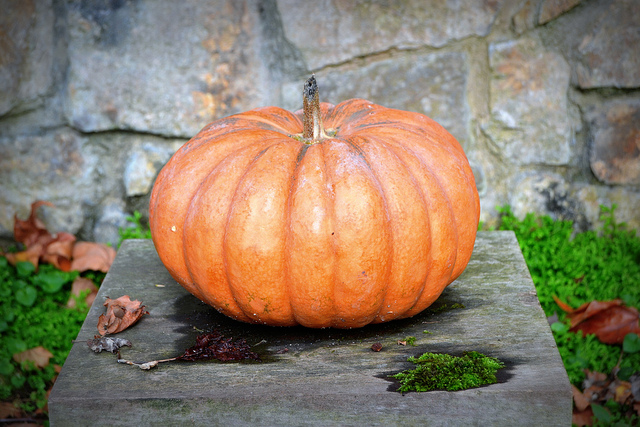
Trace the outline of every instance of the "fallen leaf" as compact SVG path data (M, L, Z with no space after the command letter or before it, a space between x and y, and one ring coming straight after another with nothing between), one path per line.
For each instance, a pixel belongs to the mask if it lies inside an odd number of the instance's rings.
M74 297L79 297L82 292L88 290L91 292L86 296L85 301L89 307L91 306L98 292L98 288L92 280L85 278L81 277L77 277L72 283L71 292L71 296L67 303L67 307L72 308L76 308L76 299Z
M49 365L49 361L53 356L53 354L43 347L39 346L13 355L13 360L18 363L22 363L26 361L30 361L34 364L36 368L43 368Z
M577 427L590 426L592 425L593 413L591 406L582 411L579 411L574 407L572 418L572 424L576 425Z
M109 269L115 259L116 253L115 249L104 244L89 242L77 242L73 247L71 270L76 270L81 272L89 270L101 271L106 273Z
M51 264L63 271L71 271L71 261L73 249L76 241L76 237L70 233L60 232L55 235L54 239L45 247L41 256L41 260Z
M584 411L584 410L590 406L590 402L588 398L576 387L572 385L573 397L574 404L576 409L580 412Z
M76 239L74 235L63 232L54 235L49 232L42 221L37 218L36 213L37 209L42 206L55 207L49 202L41 201L37 201L32 204L30 214L27 220L20 220L17 216L14 216L14 239L25 246L25 250L18 252L5 254L5 256L12 265L22 261L29 261L37 267L40 262L50 263L62 271L70 271L72 250Z
M606 374L600 372L594 371L585 370L586 377L583 383L583 388L588 388L594 385L598 385L602 386L607 383L608 377Z
M635 307L629 307L624 305L622 300L618 299L610 301L593 301L582 305L575 310L554 296L556 302L567 314L570 319L571 332L581 331L585 334L595 334L600 341L607 344L621 344L628 333L635 333L640 334L639 316L638 311Z
M11 418L18 418L22 415L22 411L18 408L11 402L0 402L0 419L5 420Z
M45 201L37 201L31 204L31 211L27 220L20 220L15 214L14 219L14 239L18 242L22 243L27 247L34 245L37 241L44 242L52 238L51 235L42 221L36 217L36 210L41 206L45 206L54 207L52 203Z
M130 341L125 339L120 338L116 338L106 337L103 336L88 340L87 343L88 347L93 351L97 353L104 351L108 351L115 354L121 347L126 346L131 347L132 345Z
M380 342L376 342L371 346L371 350L375 352L378 352L382 350L383 346Z
M631 397L631 382L618 380L611 383L610 389L613 395L613 399L618 403L622 405Z
M4 255L9 263L14 266L18 263L26 261L30 262L37 267L39 263L39 259L43 251L42 246L38 244L30 247L24 251L17 252L11 253L5 253Z
M22 261L29 261L37 267L40 259L47 247L54 239L47 229L43 222L36 217L36 212L41 205L53 207L50 202L42 201L37 201L31 204L31 211L29 216L25 221L18 218L17 213L14 217L14 239L25 246L25 250L18 252L5 255L8 261L13 265Z
M145 307L140 301L136 300L131 301L129 295L125 295L116 299L107 298L104 304L107 309L105 314L100 315L98 322L98 331L100 335L114 334L122 331L134 324L145 314L149 314Z

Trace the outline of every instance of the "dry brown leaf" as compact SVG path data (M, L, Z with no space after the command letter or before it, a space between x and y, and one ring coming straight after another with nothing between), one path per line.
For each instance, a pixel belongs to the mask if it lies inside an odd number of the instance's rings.
M39 346L13 355L13 360L19 363L30 361L34 364L36 368L43 368L49 365L49 361L53 356L53 354L43 347Z
M623 381L618 379L610 385L610 389L613 394L613 398L616 402L620 404L624 404L631 396L631 384L627 381Z
M72 296L78 297L84 291L88 290L91 292L86 296L85 301L89 307L91 306L98 292L98 287L89 279L81 277L77 277L72 283L71 292L71 296L67 303L67 307L72 308L76 307L76 299Z
M8 253L4 254L4 255L9 263L14 266L19 262L27 261L32 263L33 265L37 267L39 263L40 254L41 255L43 250L42 245L38 244L30 247L24 251L12 253Z
M40 259L44 262L50 263L62 271L71 271L71 260L73 248L76 241L76 237L70 233L60 232L55 237L44 249Z
M18 408L11 402L0 402L0 419L16 418L21 417L22 411Z
M38 267L40 261L52 264L57 268L63 271L70 271L71 267L71 256L76 237L71 234L63 232L53 235L47 230L43 222L36 217L36 212L39 207L43 205L53 207L54 205L49 202L41 201L37 201L32 204L30 216L25 220L20 220L16 215L14 218L14 239L24 245L25 249L21 252L5 254L8 261L13 265L19 262L26 261L30 262Z
M114 334L122 331L134 324L145 314L149 314L145 309L141 302L137 300L132 301L128 295L125 295L116 299L107 298L104 304L107 308L106 313L99 317L98 326L98 331L100 335Z
M89 242L77 242L73 247L71 267L72 270L76 270L81 272L91 270L101 271L106 273L109 269L116 255L116 251L112 248L104 244Z
M574 404L576 409L580 412L584 411L584 410L590 406L590 402L584 394L576 387L572 385L573 397Z
M554 296L556 303L567 313L571 323L570 331L575 332L579 330L585 334L595 334L600 341L607 344L621 344L628 333L635 333L640 334L640 327L638 310L634 307L625 306L620 299L609 301L593 301L582 305L575 310Z
M572 424L576 425L577 427L590 426L592 425L593 413L592 409L590 406L583 411L579 411L574 407L572 418Z
M39 241L42 243L47 242L51 239L51 235L42 221L36 217L36 212L39 207L44 205L45 206L54 207L52 203L44 201L37 201L31 204L31 211L27 220L20 220L15 214L14 219L14 239L28 247L32 246Z

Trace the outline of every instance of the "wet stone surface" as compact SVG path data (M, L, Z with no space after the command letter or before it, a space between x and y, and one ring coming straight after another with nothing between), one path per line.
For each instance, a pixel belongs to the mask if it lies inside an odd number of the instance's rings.
M51 425L171 425L188 422L194 425L492 425L570 425L572 405L570 385L513 232L479 232L472 260L462 276L448 288L432 307L412 318L352 330L280 328L243 324L224 317L177 285L161 264L151 241L133 240L124 242L48 399ZM215 330L228 337L244 338L261 357L263 362L169 362L148 371L117 363L116 356L108 353L95 354L84 343L97 333L97 321L105 296L115 298L125 294L144 303L151 314L118 336L132 341L132 347L122 349L122 358L140 362L177 356L194 344L197 335ZM502 360L507 366L498 372L498 384L457 392L397 393L398 384L387 376L414 366L405 359L427 352L442 352L458 355L471 349ZM409 337L415 337L415 346L397 344ZM383 344L380 351L370 350L374 343Z

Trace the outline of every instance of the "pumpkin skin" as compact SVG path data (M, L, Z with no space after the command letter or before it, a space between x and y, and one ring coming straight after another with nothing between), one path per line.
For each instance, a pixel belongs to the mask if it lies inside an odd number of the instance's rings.
M159 257L174 279L190 292L224 314L240 321L278 326L353 328L416 315L433 303L443 291L466 267L473 249L481 208L472 171L460 144L443 127L424 115L382 107L361 99L352 99L336 105L320 103L322 120L331 137L310 144L295 136L303 131L303 110L294 113L275 107L260 108L215 121L180 148L160 172L151 195L149 213L152 238Z

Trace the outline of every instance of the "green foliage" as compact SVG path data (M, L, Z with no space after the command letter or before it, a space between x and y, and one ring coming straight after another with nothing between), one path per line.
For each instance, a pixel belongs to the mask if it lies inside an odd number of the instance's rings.
M522 220L515 217L508 206L500 208L501 217L500 230L514 230L537 291L541 305L547 316L558 315L558 321L550 326L571 382L579 388L585 377L585 369L609 374L619 362L619 379L628 378L640 369L640 339L634 334L627 334L622 346L608 345L599 341L596 336L569 332L569 321L565 312L559 308L553 299L554 295L576 308L584 303L596 300L605 301L620 298L626 305L640 308L640 240L635 231L627 229L626 225L615 221L615 204L611 208L601 207L602 230L574 233L572 221L555 221L549 217L529 214ZM612 400L605 405L592 405L597 425L611 425L620 422L627 426L630 420L622 418L624 412L616 402Z
M559 310L552 297L554 295L574 307L595 300L605 301L620 298L628 305L638 307L640 303L640 255L640 239L634 231L626 230L625 225L616 223L614 215L615 205L611 208L601 207L603 225L601 233L594 231L587 231L573 235L573 224L569 221L555 221L547 216L537 216L530 213L522 220L516 218L508 206L497 209L501 214L500 230L513 230L517 237L525 259L538 293L538 297L546 315L550 316L557 311L562 320L565 316Z
M435 390L441 390L454 391L477 387L488 384L497 383L496 374L497 370L504 367L504 364L495 358L489 357L474 351L466 352L460 357L443 354L425 353L419 357L411 357L407 360L416 364L416 368L404 371L391 376L401 382L398 391L403 392L415 391L420 392Z
M118 245L119 247L123 240L130 239L150 239L151 235L150 230L147 224L143 222L142 216L139 211L135 211L132 216L128 216L126 219L132 224L126 227L121 227L119 230L120 241Z
M407 345L412 346L416 346L415 341L416 343L416 337L412 336L410 336L405 338L402 341L406 342Z
M50 265L40 265L37 271L30 262L19 262L16 267L11 266L4 257L0 257L0 399L17 398L22 399L22 408L28 412L43 407L46 403L46 392L56 374L54 366L63 364L89 309L82 299L74 310L67 308L66 304L70 296L71 283L78 276L78 272L63 272ZM19 364L13 360L12 355L39 346L44 347L53 354L49 365L41 369L34 369L29 362Z
M623 352L632 354L640 352L640 338L636 333L630 333L625 336L623 343Z
M585 369L609 374L619 361L621 369L636 371L640 366L640 353L626 354L620 359L620 347L605 344L598 340L596 336L591 334L584 337L581 333L570 333L568 325L559 322L552 325L552 330L561 356L571 383L579 387L585 378Z

